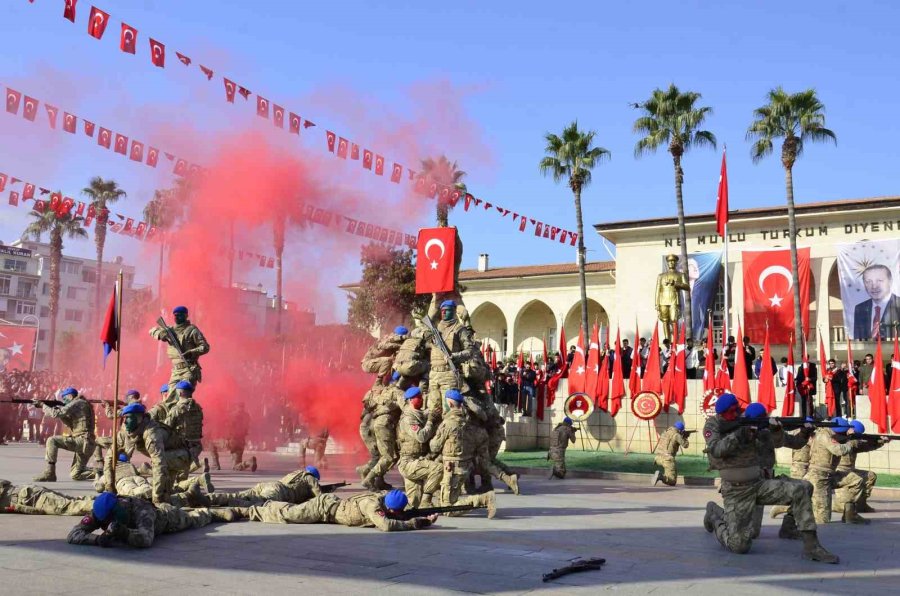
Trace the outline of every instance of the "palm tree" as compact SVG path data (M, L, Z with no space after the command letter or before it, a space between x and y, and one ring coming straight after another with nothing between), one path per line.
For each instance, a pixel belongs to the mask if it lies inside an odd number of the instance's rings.
M466 187L461 181L467 173L459 169L457 162L450 162L446 156L442 155L435 159L429 158L422 161L421 166L422 171L420 176L429 178L442 186L453 186L465 193ZM449 211L451 207L446 201L442 201L439 196L437 201L436 214L437 227L447 227Z
M546 145L545 151L547 155L539 162L540 171L545 175L551 175L556 182L566 179L574 196L578 238L578 262L580 281L581 305L581 320L583 329L588 330L588 310L586 290L585 269L586 258L581 200L581 193L584 187L588 186L592 178L591 170L601 162L610 158L612 154L605 148L592 146L596 133L592 131L579 130L577 121L573 121L570 125L564 128L561 137L549 132L545 135Z
M655 152L660 146L666 146L673 159L675 175L675 189L679 238L681 250L680 261L686 272L688 261L683 199L683 187L684 173L682 167L682 156L694 146L716 148L716 139L712 132L700 129L705 119L713 110L709 107L701 107L696 105L702 94L690 91L681 92L673 83L666 90L655 88L650 98L634 107L643 113L634 123L633 132L646 135L636 143L634 152L636 157ZM685 293L684 320L688 338L692 336L692 308L690 291Z
M63 239L68 238L87 238L88 234L82 225L82 218L73 216L70 212L60 216L49 208L42 211L33 210L29 214L34 218L27 226L22 235L23 241L32 238L38 242L43 233L50 232L50 296L49 305L50 317L48 365L49 369L53 369L56 338L56 330L60 291L60 272L63 247Z
M99 319L102 275L103 254L105 243L107 228L108 206L127 196L126 192L120 188L114 180L105 180L98 176L91 179L88 186L82 190L82 195L90 199L90 204L96 212L95 241L97 259L96 276L96 299L94 313Z
M158 278L158 286L159 294L158 298L160 312L162 308L162 280L166 232L172 228L180 220L184 213L184 203L177 199L176 191L168 190L158 190L154 192L154 196L143 209L143 218L149 225L158 228L162 233L160 243Z
M824 106L819 100L813 88L793 94L786 93L780 86L768 92L768 103L754 111L754 119L747 132L747 139L755 139L751 149L752 160L756 163L773 152L774 139L782 138L781 159L785 172L785 178L789 225L789 240L794 299L795 337L803 337L802 328L796 235L795 207L794 203L792 169L798 157L802 155L805 141L820 142L831 141L836 144L836 134L825 126Z
M275 252L276 284L276 295L275 299L276 319L276 326L275 330L276 336L280 336L282 329L281 325L282 321L283 299L282 295L283 285L283 272L282 263L285 241L285 232L286 224L285 217L281 214L276 213L273 223L273 244Z

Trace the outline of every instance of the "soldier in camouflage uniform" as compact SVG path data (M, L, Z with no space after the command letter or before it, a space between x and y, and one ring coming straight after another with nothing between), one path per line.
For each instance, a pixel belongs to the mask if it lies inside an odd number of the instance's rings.
M308 436L301 441L300 450L300 465L306 467L306 454L308 450L314 452L314 463L315 467L325 469L328 467L325 455L329 436L329 429L326 427L319 430L317 434Z
M206 354L210 351L210 346L200 330L189 321L187 307L179 306L172 310L176 324L170 328L174 333L183 352L184 358L180 355L178 350L175 346L170 344L167 349L167 354L172 362L172 371L169 382L169 391L166 401L166 408L174 404L176 400L176 386L179 381L188 381L195 387L202 379L201 368L199 364L199 357ZM150 335L157 340L170 343L165 328L156 326L150 330Z
M129 460L128 456L123 453L119 455L116 465L115 486L117 495L140 498L148 501L152 500L153 489L152 485ZM179 507L194 506L204 506L204 496L201 488L210 493L215 490L210 477L208 462L204 461L203 473L174 484L172 492L167 501L171 505ZM94 488L99 493L104 492L109 484L105 475L98 475L94 482Z
M229 493L219 492L207 494L200 504L204 506L227 507L248 507L254 505L261 505L269 501L275 501L293 504L301 504L321 495L323 491L319 484L320 472L314 466L308 466L304 469L297 470L286 475L280 481L259 483L247 490Z
M688 449L689 441L685 433L685 426L683 422L677 421L662 434L656 448L655 464L662 468L662 475L658 469L654 474L651 482L654 486L660 481L669 486L675 486L677 482L676 456L681 448Z
M107 449L111 448L112 442L112 437L95 437L94 459L100 469L103 467L103 449ZM131 403L142 403L141 396L137 390L133 389L129 389L126 393L125 397L126 401L126 406ZM108 402L104 404L104 413L106 418L113 420L113 408L112 404ZM118 417L121 418L121 408L118 413Z
M857 511L864 513L871 513L876 511L868 503L868 499L871 495L877 479L876 473L870 470L863 470L856 467L856 459L858 453L873 451L883 446L891 440L885 436L878 439L871 439L857 440L857 447L850 453L842 457L839 462L836 471L845 474L854 473L862 478L864 483L862 494L856 501ZM833 507L834 512L842 513L844 504L851 500L850 491L844 487L835 491ZM865 433L865 427L860 421L854 420L850 422L855 435L861 435Z
M180 381L176 384L177 400L168 410L165 424L178 436L183 440L185 449L189 452L192 462L199 467L199 455L202 451L203 425L203 410L199 403L193 399L194 388L189 381ZM187 475L187 470L183 470L179 479L184 480Z
M475 438L471 425L462 406L464 399L459 391L452 389L446 392L446 401L449 409L429 444L431 452L442 456L443 469L440 494L440 506L463 505L472 505L477 508L487 508L489 518L493 518L496 514L495 494L492 490L481 494L461 496L464 486L474 470Z
M89 497L72 497L36 485L26 484L17 486L6 480L0 479L0 512L9 513L39 514L52 515L84 515L90 513L93 500Z
M572 419L567 416L553 430L550 437L550 445L547 459L552 461L552 470L550 478L554 477L564 479L567 472L565 456L569 443L575 443L576 437Z
M432 417L422 410L423 404L422 391L416 386L406 390L404 394L405 403L398 428L399 458L398 469L404 480L405 491L412 508L433 506L433 496L440 486L444 468L441 463L428 457L428 446L436 431L436 426Z
M708 502L703 523L706 530L714 534L722 546L731 553L744 554L750 551L752 543L754 509L759 505L790 504L803 542L803 557L815 561L837 563L839 558L826 550L819 543L807 483L785 478L763 479L760 464L756 429L750 426L733 426L741 411L737 398L733 394L725 393L715 402L716 416L708 418L703 430L710 468L718 470L721 480L720 491L724 501L724 509L713 501ZM773 433L783 433L779 426Z
M861 476L852 471L838 472L837 467L841 458L850 454L859 447L859 442L852 439L853 429L844 418L835 418L839 426L832 428L823 427L816 430L811 450L810 466L805 479L813 485L812 500L816 523L829 523L832 511L832 490L841 491L844 505L842 521L846 523L864 524L869 522L857 514L857 503L863 494L865 482Z
M110 492L104 492L95 499L91 513L85 516L78 525L71 530L67 537L67 543L72 544L110 547L118 543L140 548L148 548L152 545L156 536L166 533L174 533L205 526L214 521L225 521L220 514L204 509L183 510L168 504L160 504L154 505L142 499L131 497L118 497ZM93 533L98 529L102 530L101 534Z
M397 426L400 416L400 408L398 398L402 400L407 381L394 372L391 384L380 392L373 401L371 429L375 439L379 455L379 459L362 480L362 484L366 489L375 490L389 488L384 479L384 475L389 472L399 458L397 447Z
M376 398L385 388L379 379L367 392L363 398L362 403L362 409L359 428L359 434L369 454L369 459L366 463L356 467L356 471L361 480L365 479L371 470L378 462L380 455L372 428L373 410L374 410Z
M454 364L458 369L465 363L474 357L476 353L480 354L475 343L472 329L458 320L456 312L456 303L452 300L446 300L440 304L440 320L436 326L437 330L450 353ZM429 337L430 354L429 390L427 398L426 409L436 412L438 416L443 415L443 396L449 389L461 389L462 373L454 374L444 354L438 347L433 338Z
M45 471L33 480L41 482L56 482L55 467L59 449L74 452L73 460L70 471L70 477L74 480L89 480L93 478L93 472L85 468L95 447L95 436L94 431L95 423L93 406L81 396L75 388L71 387L62 390L60 397L65 405L52 407L35 400L34 405L42 407L45 418L57 418L71 430L70 436L59 435L48 438L46 442L46 464Z

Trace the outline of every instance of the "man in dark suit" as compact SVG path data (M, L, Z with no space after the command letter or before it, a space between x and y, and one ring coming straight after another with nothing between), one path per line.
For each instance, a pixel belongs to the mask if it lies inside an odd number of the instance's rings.
M800 415L803 417L810 416L814 413L815 400L815 396L817 392L817 368L815 363L811 362L801 362L797 369L795 380L796 391L800 398Z
M622 339L622 368L623 376L626 380L630 377L632 365L633 352L633 348L629 345L629 341L626 339Z
M863 271L862 280L867 293L870 298L856 305L854 311L854 340L865 340L874 339L878 333L884 339L893 337L900 322L900 298L891 292L892 280L892 272L886 265L870 265Z

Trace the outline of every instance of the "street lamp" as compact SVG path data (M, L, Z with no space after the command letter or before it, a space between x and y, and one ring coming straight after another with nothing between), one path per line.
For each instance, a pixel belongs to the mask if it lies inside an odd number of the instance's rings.
M30 318L33 318L35 322L36 332L35 339L33 344L32 357L31 370L34 371L36 365L37 355L37 350L39 338L40 326L40 320L38 316L29 314L22 317L20 324L21 326L25 326L26 321Z

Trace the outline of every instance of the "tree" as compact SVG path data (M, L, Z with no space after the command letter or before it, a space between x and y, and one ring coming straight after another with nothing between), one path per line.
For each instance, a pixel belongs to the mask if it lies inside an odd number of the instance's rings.
M792 169L796 161L802 154L806 142L836 142L836 134L825 126L824 106L818 98L813 88L793 94L787 93L779 87L768 92L768 103L754 111L754 119L747 132L747 139L755 139L751 149L752 158L755 164L773 152L775 139L782 138L781 159L785 172L785 179L789 226L789 240L794 300L795 337L803 338L796 238L796 227Z
M166 239L166 233L171 230L184 215L184 202L178 199L178 190L158 190L154 192L154 196L143 209L143 217L146 222L160 231L158 276L159 310L162 311L162 280Z
M367 332L379 327L396 322L403 324L409 324L411 313L424 313L428 307L431 295L417 295L415 291L415 267L413 261L413 251L408 249L399 249L371 244L363 247L361 261L363 268L361 281L358 288L352 291L348 312L348 322L354 327Z
M682 187L684 178L682 166L683 155L693 147L716 147L716 139L712 132L700 129L706 118L713 110L709 107L700 107L696 105L702 96L698 93L689 91L682 92L673 83L666 89L655 88L650 98L634 107L643 113L634 123L633 132L645 135L636 144L634 153L636 157L655 152L660 146L666 146L673 159L675 178L675 189L679 238L681 250L680 262L686 274L688 260ZM692 304L689 290L685 295L685 308L684 317L688 338L692 332Z
M91 179L88 186L82 190L82 195L90 199L90 204L96 212L95 241L97 259L96 274L96 299L94 312L97 321L101 307L100 297L101 293L103 254L107 232L108 206L127 196L126 192L120 188L114 180L105 180L98 176Z
M585 268L586 258L581 198L582 191L592 180L591 170L601 162L610 159L611 153L605 148L592 146L596 133L592 131L579 130L576 120L563 129L561 137L549 132L545 136L546 146L545 155L538 164L542 175L551 175L556 183L566 179L574 196L578 238L578 262L580 282L581 306L581 320L583 329L588 330L588 310L586 290Z
M443 186L453 186L465 192L466 187L461 181L467 173L459 169L457 162L450 162L446 156L442 155L435 159L429 158L422 161L421 166L422 172L419 176L429 178ZM438 227L448 227L448 215L452 206L438 197L436 209L436 220Z
M50 320L49 336L48 369L53 369L56 338L57 317L59 305L60 287L60 272L64 238L87 238L88 234L82 225L82 218L73 216L70 212L60 214L47 208L40 211L34 210L29 213L33 219L23 232L22 239L26 240L30 238L39 241L42 234L49 232L50 238L50 298L49 302Z

